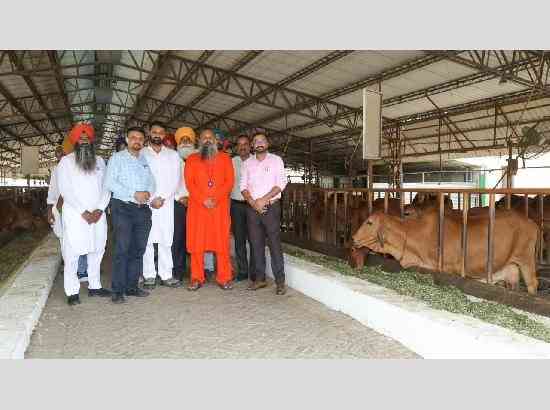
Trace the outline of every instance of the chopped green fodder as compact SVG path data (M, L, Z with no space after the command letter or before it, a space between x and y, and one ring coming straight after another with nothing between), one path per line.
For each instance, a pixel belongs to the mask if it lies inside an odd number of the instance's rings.
M508 306L499 303L488 301L470 301L461 290L453 286L441 286L434 283L431 275L408 271L403 271L396 273L389 273L382 270L378 267L365 267L361 270L352 269L346 262L336 258L310 252L306 252L284 244L284 249L287 254L300 258L336 271L344 275L356 277L395 291L400 294L413 297L425 302L432 308L473 317L517 332L521 334L550 343L550 328L524 314L518 313Z

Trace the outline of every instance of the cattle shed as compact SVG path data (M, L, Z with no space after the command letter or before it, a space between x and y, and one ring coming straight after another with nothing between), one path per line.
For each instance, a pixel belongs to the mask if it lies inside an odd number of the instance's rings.
M185 125L200 130L217 127L234 143L239 135L251 136L259 131L269 136L272 151L284 159L289 182L283 196L281 229L287 247L295 246L346 261L355 258L354 234L364 220L363 208L372 216L374 209L406 220L418 194L437 208L437 228L434 232L434 267L427 270L438 284L453 284L471 295L504 303L550 317L550 200L550 188L514 188L514 176L525 162L550 152L550 52L541 50L107 50L0 50L0 202L16 222L16 213L26 211L25 229L38 227L43 216L50 172L56 163L55 150L77 122L92 123L96 133L95 148L107 161L115 149L115 143L132 125L147 128L154 120L166 124L170 133ZM495 245L499 212L513 208L536 223L538 231L535 259L539 278L538 292L528 294L525 282L511 290L495 284ZM381 95L380 155L376 158L363 159L363 93L367 90ZM487 215L483 281L469 277L468 232L471 207ZM448 212L454 212L452 218L460 227L458 272L445 272ZM472 157L499 157L507 159L507 165L499 169L463 162ZM7 246L18 236L5 232L0 234L0 246ZM498 172L498 182L491 187L486 178L487 172ZM388 270L395 268L395 261L384 261ZM38 234L32 239L38 241L44 237ZM0 227L9 231L7 222Z
M263 127L269 134L275 150L283 155L289 167L330 175L350 175L367 170L361 157L362 131L362 89L382 92L382 138L381 157L373 166L398 162L444 161L462 157L508 154L509 150L535 152L546 149L550 117L548 81L550 53L533 50L384 51L348 50L326 51L225 51L127 50L121 51L13 50L0 52L0 163L4 175L17 173L23 146L39 146L41 169L47 169L54 161L54 148L75 122L91 121L99 135L99 150L108 156L118 135L131 125L146 125L153 120L162 120L172 129L185 125L197 128L216 127L235 135ZM533 143L523 131L525 127L536 128L538 139Z

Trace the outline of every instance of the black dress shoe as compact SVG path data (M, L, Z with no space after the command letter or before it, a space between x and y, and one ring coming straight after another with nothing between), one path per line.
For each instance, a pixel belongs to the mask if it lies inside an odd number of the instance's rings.
M68 295L67 302L70 305L74 305L79 304L81 303L78 294L69 296Z
M286 294L286 287L284 283L281 283L276 285L276 295L282 295Z
M107 289L103 288L99 288L101 289L88 289L88 296L91 297L96 296L103 297L107 297L111 296L111 291Z
M112 302L116 304L124 303L126 301L124 297L123 293L113 293L112 296Z
M136 288L134 289L129 289L125 292L126 294L126 296L145 297L149 296L150 293L140 288Z

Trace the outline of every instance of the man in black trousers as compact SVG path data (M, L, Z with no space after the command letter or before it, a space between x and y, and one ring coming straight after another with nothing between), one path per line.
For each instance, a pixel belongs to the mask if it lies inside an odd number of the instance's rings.
M234 239L235 247L235 251L238 271L236 277L236 281L248 280L255 281L254 261L252 249L249 238L246 211L248 207L247 203L242 194L240 189L241 171L242 164L250 157L250 141L246 135L240 135L237 140L236 150L238 155L232 158L235 176L235 183L231 195L231 205L230 209L231 217L231 227ZM250 248L250 266L248 263L246 243L248 240Z
M256 133L252 141L255 154L245 161L241 169L241 179L240 188L243 196L249 205L247 209L247 221L249 237L252 247L252 252L254 259L254 265L255 281L251 281L248 289L254 291L267 286L265 275L266 262L265 251L266 241L270 251L271 265L276 284L276 295L282 295L286 294L283 250L282 252L280 221L281 217L281 193L285 188L287 184L284 165L282 158L268 152L269 144L265 133Z
M138 279L143 273L143 258L152 224L151 220L152 212L149 206L159 208L159 202L150 197L155 191L154 178L146 160L140 151L143 147L145 138L145 131L139 127L128 128L126 140L128 148L114 154L109 161L106 172L105 185L106 189L112 192L111 208L115 245L112 270L112 303L125 303L124 295L141 297L148 296L149 292L138 288Z

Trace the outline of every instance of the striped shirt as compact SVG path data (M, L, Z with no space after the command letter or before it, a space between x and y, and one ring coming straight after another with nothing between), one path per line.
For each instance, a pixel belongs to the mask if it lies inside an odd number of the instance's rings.
M147 162L141 151L137 158L128 152L128 150L124 150L113 154L108 163L105 180L105 188L113 193L113 198L123 201L128 201L136 203L134 196L135 192L140 191L146 191L152 194L155 192L155 185L154 178Z

